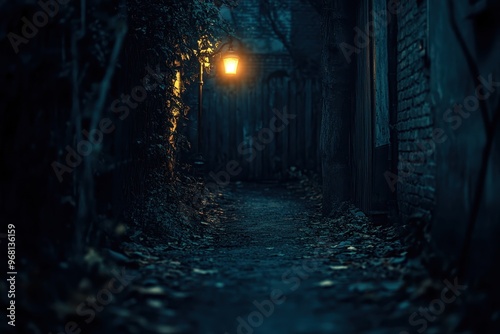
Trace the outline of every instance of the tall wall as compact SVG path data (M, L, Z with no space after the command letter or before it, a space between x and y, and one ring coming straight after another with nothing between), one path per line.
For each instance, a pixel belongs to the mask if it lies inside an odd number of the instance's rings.
M435 247L471 277L490 282L500 274L495 264L500 257L500 248L496 239L500 233L500 208L498 198L500 186L500 140L498 132L500 113L500 63L500 43L497 38L500 31L500 24L494 15L500 8L500 3L486 0L453 2L445 1L410 1L406 11L398 15L397 115L398 147L399 158L397 192L400 217L404 220L415 214L422 214L431 223L432 239Z
M500 233L500 134L500 39L500 22L496 15L500 10L500 2L492 0L456 1L411 0L407 1L387 0L389 10L395 2L401 8L387 25L374 24L375 33L363 39L360 34L370 22L369 11L383 10L382 1L364 0L357 3L358 17L354 45L349 56L357 57L355 108L351 122L352 167L353 201L366 213L378 209L376 205L380 170L377 166L386 162L381 150L387 142L387 126L389 121L389 145L396 146L386 150L392 161L399 160L388 169L396 178L392 184L398 207L398 222L405 223L413 216L421 217L430 224L434 247L464 273L483 283L491 285L498 291L500 245L497 240ZM336 63L326 65L327 79ZM335 74L346 80L351 77L337 70ZM322 129L326 132L337 129L331 124ZM338 36L344 32L344 26L336 26ZM389 113L384 115L383 104L389 108ZM326 144L334 148L333 139ZM338 105L342 99L338 96L335 100ZM384 46L388 48L386 58ZM333 110L335 102L329 105ZM383 82L388 78L388 86Z
M470 247L467 251L467 273L478 278L486 278L496 286L499 273L498 264L500 257L500 247L497 239L500 234L500 203L499 199L500 179L500 149L499 122L492 126L493 115L500 116L500 42L498 38L500 27L497 15L500 6L498 2L480 0L474 2L475 6L468 4L471 2L455 2L454 14L451 14L446 1L431 1L430 18L431 93L435 118L435 127L442 135L436 139L436 165L437 179L436 206L432 230L433 238L437 246L452 259L459 260L464 247L470 239ZM487 169L482 171L484 155L488 137L485 125L493 129L491 151L485 160ZM452 28L452 16L457 20L457 30L463 41L464 50L459 43L459 38ZM482 195L475 220L472 215L476 208L474 203L478 192ZM470 220L475 221L474 228L468 230ZM489 120L485 121L482 115L482 109ZM470 53L470 61L466 60L466 53ZM469 61L473 66L469 67Z
M426 219L430 220L435 201L435 153L429 143L432 138L432 134L434 121L429 102L429 81L426 57L426 50L428 38L427 1L413 1L407 1L398 17L398 28L397 49L398 53L397 80L398 107L397 112L397 121L399 158L397 192L400 217L405 220L414 215L424 215Z

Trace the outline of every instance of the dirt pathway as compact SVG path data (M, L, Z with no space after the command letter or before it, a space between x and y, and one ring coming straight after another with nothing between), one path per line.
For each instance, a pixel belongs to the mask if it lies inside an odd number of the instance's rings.
M108 323L109 328L121 327L123 332L231 334L236 333L387 333L414 332L424 326L411 327L407 318L417 309L405 300L404 286L401 278L405 271L405 259L403 250L393 229L373 226L360 213L348 211L344 218L324 220L319 217L308 201L302 199L285 187L276 185L254 185L244 184L226 191L221 201L221 219L213 233L204 237L210 241L188 250L180 248L160 252L155 262L141 268L140 275L128 293L125 301L109 308L110 313L123 313L124 302L131 317L126 324Z

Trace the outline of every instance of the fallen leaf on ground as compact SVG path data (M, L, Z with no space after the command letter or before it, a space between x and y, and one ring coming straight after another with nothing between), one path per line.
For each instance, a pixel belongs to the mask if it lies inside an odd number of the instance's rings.
M150 307L157 308L162 308L164 305L162 301L153 299L149 299L147 302L147 303Z
M316 284L319 286L322 287L329 287L334 285L335 283L334 281L330 280L324 280Z
M371 283L354 283L349 286L349 291L353 291L364 292L376 290L376 288L375 284Z
M348 269L348 266L339 265L337 266L331 266L329 267L333 270L341 270Z
M165 293L165 289L160 286L153 286L151 287L141 287L137 290L142 294L149 295L164 295Z
M383 282L381 283L383 287L387 290L392 291L396 291L400 289L403 285L403 281L396 281L392 282Z
M181 328L165 325L160 325L155 327L156 333L163 334L170 334L181 333L182 331L182 329Z
M193 273L204 275L208 275L217 273L218 271L214 269L210 269L206 270L197 268L194 268L193 271Z

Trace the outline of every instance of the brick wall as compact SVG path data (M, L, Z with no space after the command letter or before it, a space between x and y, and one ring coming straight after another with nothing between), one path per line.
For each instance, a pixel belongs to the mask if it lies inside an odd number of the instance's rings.
M285 54L286 50L283 44L273 31L267 20L264 17L264 8L260 0L239 0L236 7L232 12L232 19L233 23L236 28L236 33L253 53L274 53L281 52ZM290 40L291 28L291 2L294 0L275 0L270 2L275 9L279 16L276 23L282 33Z
M291 23L292 21L291 34L291 43L295 50L296 56L302 57L304 58L299 60L315 60L318 64L320 61L320 55L322 50L321 27L321 17L307 1L303 0L297 0L292 2L291 10L292 14Z
M399 158L398 173L399 180L397 184L398 190L398 201L400 214L403 221L415 214L424 214L427 219L431 217L435 199L435 156L434 147L430 144L433 128L433 119L428 99L429 91L429 80L425 66L425 52L428 38L427 33L427 1L410 1L403 12L398 15L398 114L397 121Z

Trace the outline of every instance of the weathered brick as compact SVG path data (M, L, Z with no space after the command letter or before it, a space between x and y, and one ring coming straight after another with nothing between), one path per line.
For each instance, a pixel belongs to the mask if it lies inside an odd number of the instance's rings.
M398 93L398 121L397 128L399 142L398 146L400 163L399 170L400 175L406 175L398 188L398 198L401 218L406 219L411 215L418 212L430 217L435 197L434 156L432 145L426 144L432 136L433 124L433 118L428 102L429 84L428 79L424 74L424 63L420 51L420 42L426 38L427 20L427 10L425 2L418 4L414 2L410 2L405 13L398 15L398 77L397 81ZM411 172L407 176L405 173L409 168ZM422 144L424 148L419 147L418 143Z

